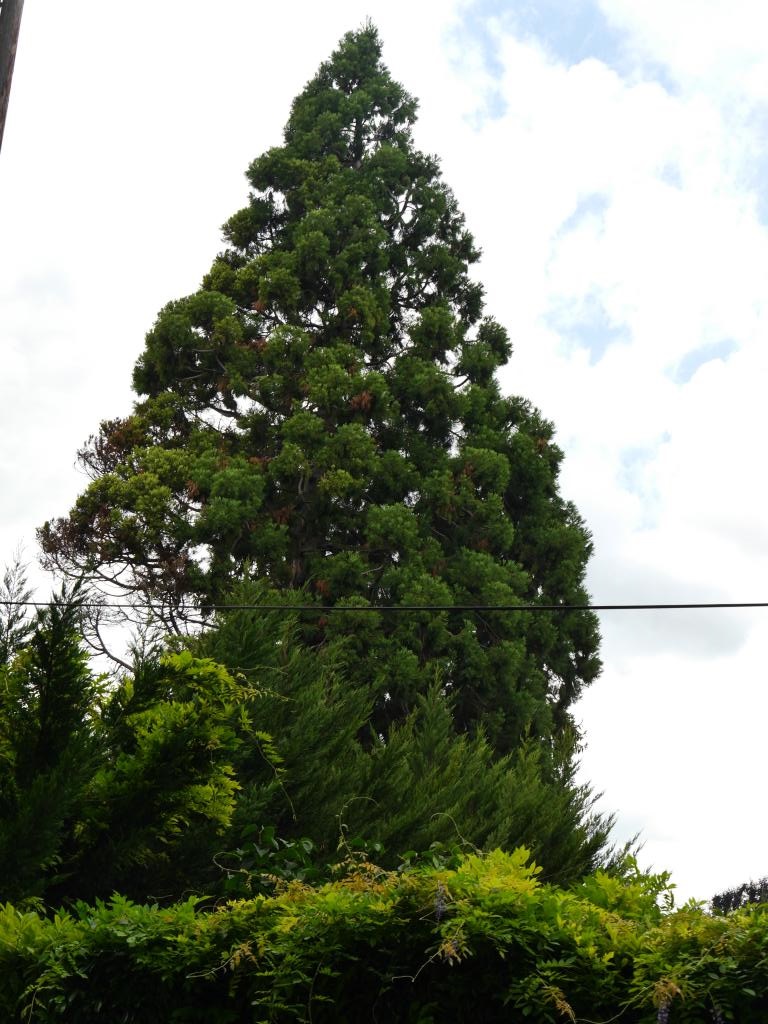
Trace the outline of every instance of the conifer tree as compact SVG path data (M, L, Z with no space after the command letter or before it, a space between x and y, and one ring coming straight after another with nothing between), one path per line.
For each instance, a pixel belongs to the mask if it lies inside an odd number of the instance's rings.
M371 692L365 682L350 675L344 650L353 640L347 636L314 650L300 641L300 625L293 616L240 609L219 615L214 626L191 641L195 655L237 667L251 694L247 715L271 737L280 760L280 776L267 770L259 744L243 743L234 764L239 791L231 828L222 847L230 853L217 861L228 869L252 863L259 836L274 831L280 842L313 844L307 863L320 872L343 857L347 840L360 842L382 865L393 868L408 849L423 854L438 843L443 849L513 849L522 844L531 850L546 879L570 883L612 858L609 843L613 817L594 812L591 788L575 779L574 735L562 736L553 754L531 739L512 753L498 758L483 735L456 735L450 705L436 679L403 723L393 725L386 740L370 736ZM234 602L246 606L259 596L247 582L233 593ZM233 891L253 881L236 871ZM244 850L242 863L233 853Z
M43 896L46 882L61 869L61 847L73 816L78 794L94 767L95 737L88 713L96 699L98 686L88 669L86 655L77 632L77 606L64 594L47 609L39 610L26 643L15 644L11 656L0 668L0 900Z
M29 620L28 613L33 593L27 582L26 569L19 550L10 563L5 566L0 581L0 667L6 665L23 644L30 634L32 626Z
M178 899L189 893L244 895L270 887L275 875L324 879L348 850L365 848L385 866L394 867L408 851L452 856L459 849L528 846L550 880L571 882L605 861L611 819L593 813L590 788L574 781L567 756L561 778L541 770L545 752L531 741L512 754L497 759L484 737L455 734L449 703L435 684L404 723L393 727L386 741L359 742L370 718L371 694L340 671L343 640L314 649L301 642L299 622L280 613L231 612L191 642L196 651L156 652L138 660L132 672L109 684L91 673L78 631L79 604L65 595L37 613L29 639L0 670L0 900L64 902L105 898L116 891L135 899ZM212 658L242 666L236 678Z
M368 25L348 35L294 102L281 144L256 159L249 168L250 202L224 225L226 244L195 294L167 304L149 334L132 378L139 400L128 418L104 422L78 455L93 480L67 517L44 524L40 539L49 566L163 604L165 623L174 628L193 607L226 600L238 579L258 580L324 606L585 604L584 574L591 543L577 511L557 491L561 453L553 441L553 428L524 398L502 396L494 374L512 351L504 328L483 312L483 289L469 274L480 255L435 158L417 150L412 136L417 104L383 66L377 30ZM371 687L374 733L384 737L416 707L439 673L459 732L482 729L497 754L515 749L526 735L548 739L570 729L569 708L599 670L597 620L585 610L549 613L426 611L413 613L319 613L305 620L307 640L318 645L339 634L350 635L348 671Z
M178 897L185 890L219 874L212 861L233 818L239 785L234 766L239 746L258 742L263 775L272 782L270 738L257 732L246 711L253 693L218 665L183 652L148 659L110 686L92 673L79 630L80 600L66 591L37 612L28 638L0 668L0 900L107 898L115 889L141 900L164 893Z

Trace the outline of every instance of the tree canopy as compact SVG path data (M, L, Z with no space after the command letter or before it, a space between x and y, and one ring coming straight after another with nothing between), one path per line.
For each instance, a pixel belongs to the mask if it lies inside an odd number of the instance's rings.
M524 398L502 396L495 373L512 351L505 329L483 311L483 288L469 274L480 255L435 158L416 149L412 135L417 103L387 72L376 29L370 25L349 34L293 103L282 143L250 164L250 202L224 225L226 244L195 294L168 303L148 335L132 379L139 398L130 417L104 422L78 455L92 480L67 517L47 522L39 534L48 565L159 604L166 624L175 629L193 607L226 600L239 580L254 579L322 606L585 604L584 571L592 545L578 512L557 490L561 452L553 441L553 428ZM379 736L407 717L439 675L460 732L482 727L496 752L512 751L525 736L551 737L570 729L569 708L599 671L597 619L587 611L495 612L319 613L304 620L308 639L319 645L341 633L354 636L350 666L376 696L371 720Z
M757 904L768 904L768 877L764 877L756 881L751 880L731 889L726 890L714 895L711 900L713 909L722 913L729 913L741 907Z
M233 764L239 745L254 741L254 731L247 713L248 690L212 661L196 659L188 652L172 653L138 664L134 673L109 686L91 671L79 632L78 598L63 594L36 615L29 638L0 669L0 900L54 900L108 896L117 889L140 898L197 885L212 874L212 858L233 816L238 783Z
M605 860L610 820L592 813L590 788L573 780L568 743L561 752L559 777L542 770L542 750L531 741L514 753L498 759L483 736L456 735L448 703L435 685L402 724L393 727L386 741L372 737L364 744L373 698L365 685L343 672L345 637L317 649L303 643L296 618L277 614L230 613L206 633L173 649L137 655L132 671L113 681L93 674L78 631L80 598L64 594L38 613L8 661L0 666L0 900L41 901L46 905L108 897L116 891L136 900L173 900L194 893L240 896L271 889L274 878L323 880L349 849L367 850L390 868L426 852L530 845L552 881L573 881Z

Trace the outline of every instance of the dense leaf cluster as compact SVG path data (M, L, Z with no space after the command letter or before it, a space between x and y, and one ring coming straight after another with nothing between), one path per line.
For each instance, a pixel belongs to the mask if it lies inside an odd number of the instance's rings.
M592 869L604 857L610 821L592 813L590 789L574 782L571 746L560 750L556 777L542 771L540 748L531 743L499 759L482 736L456 735L448 702L435 685L384 742L370 731L371 694L346 674L348 640L344 637L317 650L302 642L297 622L275 614L233 613L186 647L138 658L133 671L108 685L91 671L77 631L77 602L61 600L38 614L29 637L0 670L0 900L37 901L48 906L120 892L134 899L176 900L189 893L247 895L271 889L275 877L322 880L348 849L369 848L389 867L431 848L512 846L527 841L554 880L571 880Z
M79 455L93 481L67 517L47 523L40 535L49 564L67 573L114 585L162 604L167 625L177 627L190 601L226 600L243 577L302 592L300 598L322 604L581 604L589 538L575 507L562 499L556 486L561 457L549 423L524 399L501 395L494 373L511 354L506 331L483 313L482 288L469 275L479 255L435 158L416 150L411 135L417 105L382 65L376 30L351 32L294 103L282 143L252 162L250 203L225 225L226 249L216 258L199 291L162 309L135 368L134 387L142 398L128 418L105 422ZM547 738L570 729L569 708L598 671L596 619L585 611L556 613L422 614L374 618L314 616L310 640L320 646L339 627L357 637L357 675L371 686L373 728L383 736L417 706L439 671L459 732L482 727L495 750L508 753L529 735Z
M526 850L460 858L455 865L386 872L371 864L350 862L338 880L317 888L294 882L274 895L203 908L193 899L169 908L135 905L120 897L48 919L7 906L0 914L0 1006L4 1019L34 1022L119 1020L126 1024L204 1021L208 1024L377 1021L381 1024L530 1021L534 1024L619 1020L631 1024L727 1022L759 1023L768 1015L768 915L764 906L741 910L727 917L711 917L694 904L672 913L657 906L668 884L667 876L643 876L629 863L621 875L595 874L570 890L539 884Z
M92 674L78 631L77 602L60 600L39 614L29 639L0 670L0 899L41 899L50 904L66 898L93 898L119 889L138 896L178 894L197 879L201 864L209 864L214 848L233 815L237 785L231 760L242 742L257 742L244 702L249 692L221 667L183 652L142 663L134 673L108 689L105 680Z

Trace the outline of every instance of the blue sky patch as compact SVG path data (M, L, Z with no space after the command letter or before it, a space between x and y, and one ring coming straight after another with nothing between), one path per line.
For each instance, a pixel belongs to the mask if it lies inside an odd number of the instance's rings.
M689 382L700 367L709 362L715 360L727 361L728 357L738 350L738 344L732 339L721 339L721 340L703 345L685 354L671 373L672 378L676 384L681 385Z
M682 189L683 183L681 172L679 166L673 163L667 163L661 170L659 177L666 184L677 189Z
M562 236L578 228L583 221L591 217L602 219L610 206L610 198L606 192L593 192L579 198L575 210L563 221L557 235Z
M510 5L503 3L497 3L492 0L471 0L462 12L455 34L463 47L475 47L480 53L485 69L492 78L500 79L504 72L504 66L501 60L499 40L495 22L499 17L506 21L505 8ZM492 87L485 96L485 109L480 112L480 116L495 119L503 117L507 109L507 104L501 91Z
M628 448L622 451L620 457L620 466L618 476L618 481L623 489L635 494L641 494L643 489L641 483L642 474L645 468L655 455L659 446L655 444L650 446Z
M761 224L768 225L768 193L765 187L766 175L768 175L768 148L765 141L768 137L768 103L759 103L746 120L746 129L749 134L751 145L741 175L743 187L752 192L754 197L756 214Z
M670 434L666 431L646 445L625 448L620 454L617 481L621 489L642 499L642 519L638 525L640 529L652 529L657 525L658 505L659 496L655 484L655 475L648 473L650 465L658 456L661 447L671 440Z
M592 293L577 304L567 305L555 311L546 317L547 324L561 336L569 347L574 346L588 349L590 365L598 363L612 344L627 344L632 339L627 325L617 323L611 319L598 296Z
M628 36L613 26L595 0L470 0L463 7L456 33L458 39L478 48L487 71L492 78L500 79L505 68L501 59L500 32L513 35L524 42L535 42L555 59L569 66L590 58L598 60L624 77L631 77L641 70L643 77L655 80L670 92L676 90L673 81L663 66L641 61L628 44ZM497 118L505 114L506 104L500 90L491 90L486 100L488 117Z

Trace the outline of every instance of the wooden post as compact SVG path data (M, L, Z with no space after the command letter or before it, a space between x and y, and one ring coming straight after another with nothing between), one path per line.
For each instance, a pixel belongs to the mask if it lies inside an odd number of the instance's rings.
M2 143L14 65L18 36L24 0L0 0L0 148Z

